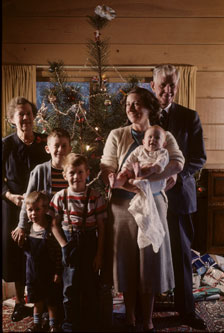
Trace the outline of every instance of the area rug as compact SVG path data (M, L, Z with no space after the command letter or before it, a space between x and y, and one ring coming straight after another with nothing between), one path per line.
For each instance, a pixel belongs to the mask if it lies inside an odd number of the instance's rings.
M167 307L163 305L160 309L158 306L155 309L153 316L153 321L158 333L159 332L224 332L224 303L223 298L218 301L205 301L196 303L196 310L199 315L204 319L207 325L207 330L202 331L196 330L192 328L185 325L181 325L181 323L177 313L171 310L167 309L161 309ZM13 306L3 304L2 311L2 332L25 332L27 328L31 325L33 321L32 314L32 308L28 308L28 316L19 322L15 323L11 322L11 315L13 310ZM112 331L115 332L125 332L125 309L124 304L121 302L114 306L114 319ZM138 328L139 333L141 330L141 325Z
M11 316L13 311L13 307L9 305L4 305L3 303L2 312L2 332L26 332L27 328L32 325L33 320L32 313L28 313L28 316L22 320L18 322L12 322L11 320ZM28 311L30 310L29 308Z

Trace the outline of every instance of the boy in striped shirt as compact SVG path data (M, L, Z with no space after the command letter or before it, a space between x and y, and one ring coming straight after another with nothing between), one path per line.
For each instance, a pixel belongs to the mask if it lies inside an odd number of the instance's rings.
M56 193L52 199L50 205L53 213L52 228L53 233L62 248L62 255L64 268L63 277L63 302L65 315L65 319L62 327L64 332L72 332L78 329L85 329L89 331L96 329L97 319L97 299L99 271L102 266L104 239L104 220L106 217L106 204L102 196L95 190L91 189L86 186L86 182L89 175L89 169L87 159L81 155L69 153L62 164L64 178L68 181L69 187ZM85 207L86 207L85 228L84 237L82 232L83 224L83 220Z

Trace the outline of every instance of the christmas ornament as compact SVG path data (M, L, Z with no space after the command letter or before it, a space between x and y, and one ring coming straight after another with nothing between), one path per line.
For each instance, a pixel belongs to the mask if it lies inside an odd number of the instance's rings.
M70 102L75 101L76 97L73 95L71 95L67 97L67 100Z
M121 88L119 91L120 92L125 96L127 95L126 91L125 93Z
M98 5L95 9L95 14L99 15L100 17L105 18L110 21L111 20L115 18L116 16L116 12L111 8L105 5Z
M94 76L92 79L93 84L94 83L98 83L99 81L99 77L98 76Z
M104 105L108 106L111 105L111 101L108 99L104 101Z
M57 99L57 97L55 95L51 94L49 96L48 94L48 99L50 103L55 103Z
M79 119L78 118L78 123L83 123L85 119L83 117Z
M201 193L206 191L206 189L205 188L201 186L202 187L198 187L198 192L200 192Z
M69 110L70 111L74 112L75 113L78 109L78 104L73 104Z
M102 137L98 137L94 140L97 142L102 141Z
M103 74L102 77L103 83L106 83L108 81L105 74Z
M106 92L107 90L108 89L104 86L103 82L100 89L101 92Z
M97 30L94 32L95 38L95 39L96 42L100 41L100 36L101 34L99 30Z

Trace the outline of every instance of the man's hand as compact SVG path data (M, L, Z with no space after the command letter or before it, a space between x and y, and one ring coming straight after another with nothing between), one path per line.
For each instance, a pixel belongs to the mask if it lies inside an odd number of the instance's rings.
M24 243L25 237L25 233L24 229L18 227L12 231L11 234L12 239L16 242L17 242L20 247L22 247Z
M176 174L172 176L167 179L166 185L165 192L171 189L176 183L177 178L177 174Z

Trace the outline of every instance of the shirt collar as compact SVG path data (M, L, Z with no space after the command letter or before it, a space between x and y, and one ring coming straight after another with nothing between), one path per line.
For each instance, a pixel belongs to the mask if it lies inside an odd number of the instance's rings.
M166 108L162 109L161 110L161 111L164 110L168 113L170 108L172 104L171 102Z

